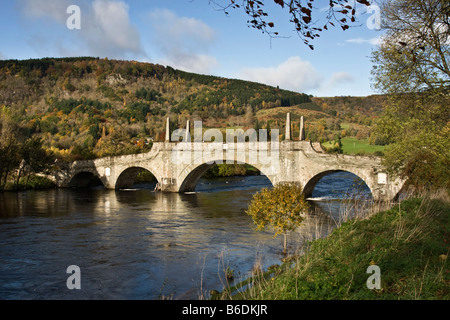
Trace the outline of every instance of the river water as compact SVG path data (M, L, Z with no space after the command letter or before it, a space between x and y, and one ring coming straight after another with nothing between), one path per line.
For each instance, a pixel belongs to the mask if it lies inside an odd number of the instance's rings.
M270 232L255 231L251 219L244 213L253 194L262 188L272 186L265 176L200 179L195 194L169 194L153 192L151 187L119 191L99 189L66 189L0 194L0 299L196 299L207 298L211 289L221 290L225 284L224 269L234 270L235 281L246 279L255 265L264 268L279 263L282 258L282 237L273 238ZM343 172L325 176L315 188L312 202L312 214L305 220L305 224L289 236L289 249L291 253L300 252L302 243L315 237L326 235L334 226L339 214L340 201L336 200L346 194L355 181L353 175ZM73 265L80 267L80 289L69 290L66 283L72 273L67 273L67 268Z

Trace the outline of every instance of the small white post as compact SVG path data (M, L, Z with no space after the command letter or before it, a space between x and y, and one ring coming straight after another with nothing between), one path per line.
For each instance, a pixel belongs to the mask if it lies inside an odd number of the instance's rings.
M171 119L167 118L166 123L166 133L165 140L166 142L170 142L170 120Z
M291 140L291 128L290 113L287 113L286 126L285 136L285 140Z

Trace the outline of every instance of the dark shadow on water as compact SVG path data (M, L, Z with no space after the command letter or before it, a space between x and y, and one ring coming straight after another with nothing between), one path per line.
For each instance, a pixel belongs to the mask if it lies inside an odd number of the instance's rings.
M270 181L265 175L258 175L256 176L246 176L248 177L240 176L221 177L213 178L201 178L197 184L195 192L217 192L227 190L242 190L251 189L258 190L264 188L269 188L273 186Z

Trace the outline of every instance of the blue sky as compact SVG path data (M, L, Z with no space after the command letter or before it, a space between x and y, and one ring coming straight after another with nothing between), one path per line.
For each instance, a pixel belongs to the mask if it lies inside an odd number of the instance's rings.
M1 0L0 21L1 36L0 59L21 59L51 57L90 56L114 59L134 60L169 65L175 68L193 72L255 81L317 96L337 96L344 95L363 96L375 93L371 88L370 72L371 68L370 55L377 45L381 32L374 29L372 23L377 14L375 2L371 8L359 7L359 26L344 31L339 27L321 33L321 37L312 41L316 50L310 50L292 30L285 13L276 5L271 6L269 20L275 22L275 27L283 37L270 39L268 35L247 26L248 17L241 10L230 10L228 16L217 10L206 0L15 0L11 1ZM66 9L71 5L78 5L81 13L80 28L71 30L66 25L71 15Z

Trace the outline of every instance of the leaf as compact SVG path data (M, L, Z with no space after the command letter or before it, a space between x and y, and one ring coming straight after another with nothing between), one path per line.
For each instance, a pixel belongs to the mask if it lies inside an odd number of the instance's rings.
M358 3L363 4L367 6L370 6L371 4L369 1L365 0L357 0Z
M301 12L309 16L311 16L311 10L307 8L303 7L299 10L301 10Z
M278 4L283 8L284 8L284 1L282 0L274 0L274 2Z
M303 16L302 19L306 24L309 24L311 21L311 17L307 16Z

